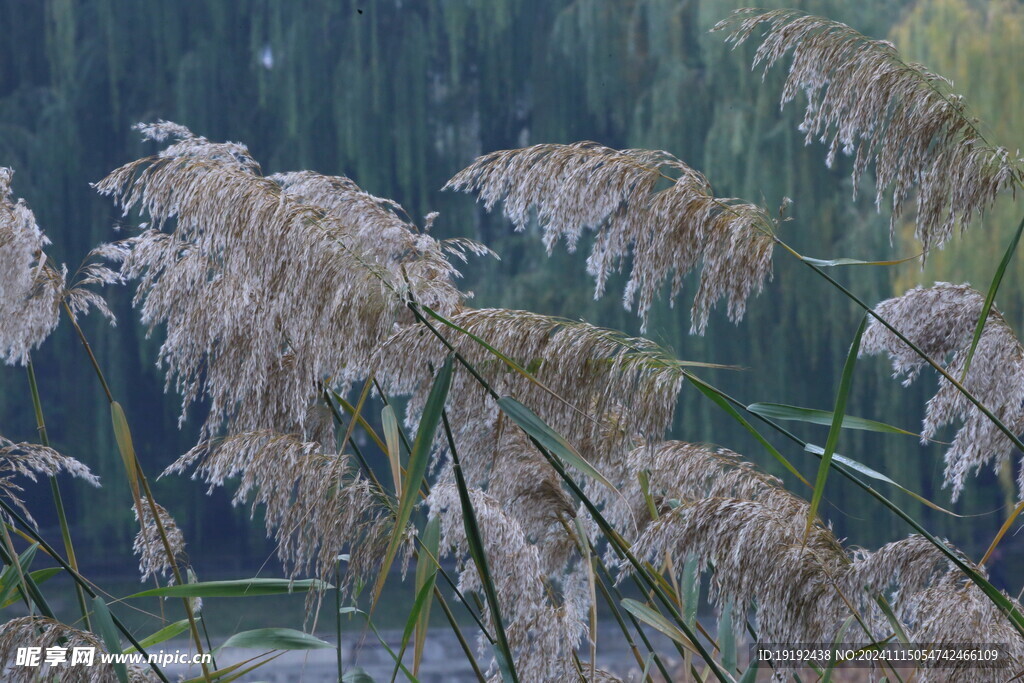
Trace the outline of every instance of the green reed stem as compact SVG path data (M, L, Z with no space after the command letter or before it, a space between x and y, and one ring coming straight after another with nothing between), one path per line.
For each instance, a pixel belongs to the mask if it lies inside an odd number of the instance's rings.
M129 481L140 523L144 525L145 520L137 492L137 484L141 483L149 504L150 511L177 584L181 586L185 583L176 558L172 550L147 478L136 455L134 465L138 482ZM65 300L63 307L87 355L109 403L113 405L115 400L99 364L84 333ZM190 634L200 656L205 653L189 597L181 600L189 623ZM204 657L200 662L204 677L208 683L212 681L209 668Z
M50 476L50 482L51 492L58 518L63 543L70 565L77 571L78 565L60 489L55 476ZM43 446L50 447L47 429L45 423L33 362L30 358L27 364L27 372L32 402L40 441ZM76 596L86 629L91 631L91 623L84 593L79 585L75 584Z

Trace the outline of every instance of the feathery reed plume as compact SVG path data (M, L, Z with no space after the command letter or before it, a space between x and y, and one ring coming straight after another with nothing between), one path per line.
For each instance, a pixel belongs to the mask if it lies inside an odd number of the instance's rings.
M64 284L62 274L45 266L46 258L43 249L50 243L35 222L34 214L22 200L12 201L11 186L13 171L8 168L0 168L0 321L0 356L6 364L24 364L28 361L30 350L40 345L56 327L58 322L60 296Z
M730 497L748 500L762 499L779 493L783 488L780 480L758 470L735 453L726 449L715 449L704 445L675 441L644 443L607 468L603 473L619 485L622 496L609 496L605 502L604 515L615 528L631 539L652 521L638 475L646 472L649 486L648 492L659 515L666 513L684 502L716 497Z
M134 505L132 508L136 521L141 523L133 544L133 552L139 559L140 580L144 582L150 577L159 574L166 575L172 568L172 560L167 555L158 527L151 511L149 499L143 495L141 504L143 520L140 522L138 510ZM186 559L184 535L166 509L154 502L153 503L175 560L179 563Z
M963 373L976 325L984 304L984 296L968 286L940 282L931 287L911 289L902 296L883 301L875 307L875 311L930 356L940 362L946 361L946 370L958 379ZM957 422L962 423L945 457L945 484L952 487L952 498L956 500L971 469L977 470L993 461L997 467L1008 459L1014 448L1010 439L945 378L939 377L939 390L928 403L923 426L922 443L934 437L943 426ZM962 385L1016 433L1024 432L1024 349L998 310L993 307ZM876 320L872 319L862 339L861 354L887 353L892 361L894 376L905 375L904 386L916 378L925 363L916 353ZM1020 492L1024 496L1024 477L1023 473L1018 483Z
M671 300L681 291L684 276L703 259L699 288L693 304L691 332L704 334L711 309L720 298L727 297L729 318L736 323L743 317L749 295L759 293L770 276L776 223L762 207L731 199L714 197L706 177L666 152L633 149L617 151L588 141L567 145L548 144L492 153L478 158L446 183L446 189L478 192L487 210L503 199L505 213L519 230L524 230L534 208L549 252L562 236L573 252L585 228L598 231L587 269L596 280L596 297L602 294L608 277L632 253L632 269L623 297L628 309L635 302L645 328L650 307L665 280L671 278Z
M653 342L587 324L528 312L503 309L466 309L449 319L456 325L483 340L531 372L546 389L522 377L464 333L444 328L445 335L455 348L474 365L499 394L512 395L532 409L588 457L601 461L617 453L633 434L657 439L671 423L676 397L684 379L681 364ZM438 339L420 326L400 329L377 352L373 366L388 393L413 395L408 408L409 422L414 423L427 396L432 378L427 367L440 367L448 350ZM466 449L465 461L477 458L489 463L494 451L494 428L500 412L473 377L461 372L455 374L450 395L460 397L459 402L449 401L459 449ZM607 416L614 414L619 428L616 434L605 429Z
M817 522L804 539L808 503L781 488L781 483L738 459L735 454L677 441L646 447L652 485L664 499L674 498L657 520L649 522L634 545L636 556L660 563L666 552L677 558L695 554L703 570L712 569L710 598L719 605L731 604L741 612L754 603L761 642L832 642L845 620L856 610L873 639L887 637L890 623L872 599L879 594L891 600L896 614L916 642L977 643L1005 643L1014 672L1024 666L1024 642L993 605L929 540L916 535L888 544L875 552L845 549L828 528ZM865 634L852 628L845 637L851 642L863 642ZM969 602L969 616L958 610ZM646 449L640 449L630 457L639 459Z
M0 672L8 683L35 683L41 680L59 680L63 683L92 683L118 680L113 665L101 662L95 654L92 665L61 663L52 665L41 659L40 666L27 666L17 663L18 650L29 645L40 648L44 654L49 648L60 648L69 662L75 648L86 648L94 652L106 653L108 648L93 634L42 616L27 616L12 619L0 625ZM126 663L130 682L139 683L160 680L149 670Z
M330 579L336 568L337 556L343 547L350 546L350 559L343 589L348 588L354 579L368 576L382 555L393 521L383 510L378 492L350 466L347 456L326 452L319 443L303 441L295 435L259 431L233 435L217 442L201 442L168 468L163 474L182 473L195 465L194 478L201 478L214 488L237 476L241 479L232 501L236 506L252 498L252 511L262 504L268 536L272 535L278 541L277 554L292 576L312 572L324 580Z
M450 314L463 297L450 282L455 272L443 255L443 247L396 217L395 206L360 192L349 180L300 173L277 177L283 185L259 174L259 167L242 144L210 142L175 124L162 123L138 126L146 136L157 141L172 137L179 140L158 154L120 167L95 186L100 193L110 195L126 213L136 207L150 217L152 225L140 235L103 249L100 254L121 262L121 275L139 281L135 302L149 328L165 323L168 335L158 357L183 397L183 409L203 395L210 398L210 411L203 433L208 439L223 425L234 431L269 429L285 432L304 431L308 406L317 399L324 380L344 389L352 379L363 375L370 355L406 312L403 305L411 295ZM173 219L173 232L161 231Z
M758 637L764 642L830 642L837 628L849 613L833 581L842 575L847 559L838 542L828 530L816 522L804 543L808 503L793 496L779 495L770 503L723 497L706 498L679 507L650 524L634 545L635 555L658 563L667 555L681 559L692 553L698 557L701 570L714 567L709 597L720 605L731 603L742 614L749 605L756 603Z
M892 233L906 200L917 187L915 236L927 250L944 245L959 224L961 231L1007 188L1015 188L1022 178L1021 158L1012 158L1007 149L991 147L978 131L960 96L951 93L951 82L919 65L905 62L891 43L867 38L845 24L791 10L766 11L743 9L716 25L714 30L730 30L727 40L737 45L747 40L762 23L768 27L754 58L754 66L764 63L766 70L792 52L792 61L780 104L791 102L801 90L808 100L802 127L808 144L816 137L829 146L827 161L830 167L838 150L855 155L853 169L854 192L863 173L873 164L877 189L876 202L880 207L885 193L892 189Z
M71 457L63 455L51 448L36 444L24 443L14 443L0 435L0 493L17 506L29 521L35 522L18 494L24 489L13 481L16 475L21 475L35 482L38 476L53 477L62 472L83 480L96 487L100 486L99 480L86 465Z
M575 680L577 676L571 657L587 632L586 617L589 606L589 593L585 578L575 573L567 573L563 578L560 605L553 604L551 599L552 587L546 584L538 547L528 541L521 525L505 512L500 502L478 489L470 489L470 498L480 527L486 554L491 567L509 642L516 660L516 671L522 681ZM476 565L467 559L469 548L458 491L454 485L443 484L433 488L427 502L431 516L440 519L442 555L448 555L453 547L459 559L459 588L463 591L483 591Z

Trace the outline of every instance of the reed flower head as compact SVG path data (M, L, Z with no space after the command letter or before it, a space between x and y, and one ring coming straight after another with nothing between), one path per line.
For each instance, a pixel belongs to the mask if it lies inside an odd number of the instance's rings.
M59 319L59 303L64 284L62 272L46 267L45 247L50 243L36 223L34 214L22 200L13 201L11 193L12 169L0 167L0 321L0 358L7 364L26 364L31 349L38 347L56 327Z
M585 323L522 311L503 309L465 309L449 319L464 332L434 323L455 349L475 367L499 395L514 395L590 458L599 462L619 453L637 434L642 438L659 438L671 423L677 394L684 379L682 364L651 341L624 335ZM433 381L428 367L439 368L449 350L424 327L412 326L399 330L376 354L373 366L388 393L412 395L408 411L410 426L414 425ZM493 454L494 428L499 414L496 406L471 375L457 372L449 395L461 400L449 402L453 425L472 430L456 441L467 462L477 457L489 462ZM480 339L533 375L536 383L522 376L470 337L467 332ZM607 429L612 419L617 429Z
M734 454L676 441L643 448L630 458L647 460L652 491L671 503L660 506L658 519L649 520L633 547L638 558L660 563L666 554L679 558L696 555L701 567L712 571L710 598L720 606L731 604L741 615L751 605L756 605L758 637L764 642L833 642L843 623L854 613L870 633L866 634L858 624L845 633L849 642L886 637L892 626L873 598L884 596L916 642L974 642L1007 643L1011 659L1024 664L1024 643L995 607L929 540L916 535L888 544L876 551L846 549L825 525L815 521L805 538L808 504L781 487L781 482L754 469ZM971 635L971 624L978 625L992 638ZM958 610L969 603L969 616Z
M945 369L981 402L1017 434L1024 432L1024 349L997 309L991 310L967 373L963 376L976 325L984 304L984 296L968 286L940 282L931 287L911 289L902 296L884 301L876 306L875 311L931 357L945 364ZM944 425L960 422L961 426L945 456L945 480L956 500L970 471L993 462L998 466L1009 458L1014 449L1011 440L955 387L940 376L938 392L928 401L922 434L923 440L932 439ZM904 384L909 384L926 364L913 350L873 318L862 339L861 354L887 353L892 361L895 376L905 375ZM1023 475L1018 486L1024 496Z
M699 287L692 309L692 333L704 333L710 312L720 298L727 297L729 318L737 323L744 315L748 296L760 292L766 279L770 278L776 223L763 208L731 199L713 197L708 179L667 152L631 149L618 151L586 141L569 145L550 144L496 152L480 157L450 180L444 188L478 192L487 210L503 199L505 212L519 230L524 230L535 209L549 253L562 237L572 252L586 228L598 232L586 267L597 283L596 296L601 296L608 278L632 253L632 268L623 299L628 309L635 302L645 327L649 309L665 280L671 279L671 298L680 292L685 275L703 261Z
M121 262L121 276L139 281L135 302L150 328L165 323L168 331L159 358L183 397L183 408L204 395L211 400L204 435L209 437L225 426L231 431L271 430L303 433L309 409L327 383L345 389L353 379L364 375L369 356L402 318L409 298L428 302L444 313L451 313L463 298L451 281L455 273L443 246L398 217L396 205L363 193L350 180L297 173L265 178L243 144L211 142L178 125L162 122L138 127L153 140L178 139L159 154L122 166L96 185L97 190L113 197L126 213L136 207L151 218L147 230L100 253ZM450 248L465 251L465 243Z
M237 434L214 442L200 443L168 468L163 474L180 473L194 467L193 478L202 478L212 489L235 477L240 479L233 498L235 506L251 500L253 515L257 506L262 506L268 536L273 536L278 542L277 554L293 577L310 571L325 580L333 576L342 547L350 547L350 555L345 588L354 580L368 576L383 554L394 521L383 512L379 492L353 470L347 456L328 452L320 443L304 441L294 435L261 431Z
M62 454L51 448L36 444L24 443L14 443L0 435L0 493L17 506L29 521L33 521L31 515L19 496L23 488L14 481L16 476L26 477L34 482L38 476L52 477L65 472L96 487L100 485L99 480L86 465L71 457Z
M926 250L944 245L958 225L962 230L988 207L1000 193L1021 183L1022 162L1003 148L992 147L979 132L961 97L953 93L949 81L919 65L905 62L891 43L867 38L845 24L791 10L763 11L744 9L716 25L715 30L729 30L728 40L738 45L764 24L767 28L754 59L754 66L764 63L766 70L790 53L793 57L781 100L783 106L803 91L808 101L802 126L808 145L816 138L829 145L827 162L830 166L839 150L854 155L853 173L854 191L862 174L873 165L877 189L876 202L880 207L886 192L892 189L892 231L905 203L916 187L916 236Z
M141 581L145 582L150 576L165 575L173 568L172 558L168 556L160 531L150 507L150 498L143 496L141 500L142 519L140 523L138 509L133 506L132 510L140 527L133 544L133 551L138 558ZM154 502L152 504L155 508L172 554L174 562L181 563L186 560L184 535L166 509Z
M469 491L474 513L479 524L487 559L498 596L502 617L519 676L523 680L571 680L576 678L572 657L587 629L585 618L590 605L585 578L574 572L562 576L561 605L551 602L552 588L543 569L538 546L528 540L521 525L505 512L501 503L478 489ZM448 555L453 547L459 559L459 588L463 591L483 591L476 565L467 559L469 548L458 490L453 484L443 484L433 488L427 502L431 516L440 519L442 555Z

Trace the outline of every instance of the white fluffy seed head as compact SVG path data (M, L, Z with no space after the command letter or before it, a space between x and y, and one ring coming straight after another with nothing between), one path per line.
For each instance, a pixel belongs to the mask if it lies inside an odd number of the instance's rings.
M1024 433L1024 349L997 309L992 307L965 378L964 373L975 329L984 304L984 296L968 286L940 282L931 287L911 289L902 296L884 301L876 306L876 312L931 357L944 365L947 371L1016 434ZM940 376L938 392L928 401L922 435L925 440L936 437L941 428L950 424L961 424L946 455L945 483L951 487L954 500L958 497L970 472L991 463L998 467L1010 457L1014 447L1011 440L949 381ZM912 349L876 320L872 319L862 339L861 354L887 353L891 359L895 376L905 375L904 384L909 384L926 364ZM1024 496L1024 480L1022 476L1019 492Z
M491 153L478 159L447 182L446 189L476 191L487 210L503 199L505 213L520 231L525 228L535 210L549 253L561 238L572 252L586 229L598 232L586 267L596 282L596 297L602 294L608 278L631 256L632 268L623 298L627 309L635 303L645 327L651 305L666 280L671 280L671 298L680 293L685 275L703 261L698 291L692 309L692 332L704 334L711 310L722 296L728 299L728 315L735 323L742 319L749 296L760 292L766 279L770 279L776 223L762 207L712 195L707 178L667 152L634 149L617 151L588 141L566 145L548 144Z
M7 364L26 364L30 351L40 345L56 327L58 322L60 297L64 286L63 272L47 266L44 249L50 243L36 223L34 215L23 200L14 200L11 194L12 169L0 167L0 322L0 358Z
M817 138L829 145L827 163L831 165L838 151L854 155L853 173L854 191L867 168L873 167L879 207L890 189L892 196L891 230L895 229L905 202L916 191L916 236L926 251L940 246L988 208L999 194L1016 186L1024 176L1022 160L1011 156L1007 149L992 147L979 133L960 96L952 92L950 82L922 66L905 62L891 42L872 40L841 23L793 10L762 11L744 8L714 27L729 32L727 40L737 45L747 40L761 26L767 27L753 62L768 69L789 54L792 58L781 100L783 106L802 92L808 101L802 126L808 145Z
M111 196L126 213L137 208L151 220L140 235L99 250L98 254L120 262L120 276L139 281L135 302L148 326L166 325L166 339L159 354L169 380L183 395L183 408L205 396L211 405L203 436L211 437L225 427L230 431L273 430L324 439L324 434L308 430L308 412L327 384L344 390L354 379L365 376L369 356L391 332L395 323L409 319L404 306L411 297L429 304L443 314L451 314L463 297L451 282L457 273L445 254L475 247L439 243L399 217L400 207L362 192L350 180L300 173L265 178L243 144L210 142L175 124L163 122L138 127L152 140L178 139L159 154L120 167L95 186L99 192Z

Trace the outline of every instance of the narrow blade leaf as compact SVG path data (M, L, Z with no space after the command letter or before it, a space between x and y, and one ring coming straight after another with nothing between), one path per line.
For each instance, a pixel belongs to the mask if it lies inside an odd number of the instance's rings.
M136 457L131 434L124 411L119 403L115 401L110 404L111 408L112 421L115 437L129 483L132 488L135 499L139 499L139 490L138 475L136 467Z
M431 586L436 584L437 565L436 560L439 556L440 534L440 518L434 517L429 520L421 537L423 550L417 565L416 584L418 589L429 582ZM425 604L417 622L414 643L413 673L418 675L419 666L422 661L432 602L428 601Z
M262 628L242 632L235 634L222 644L221 649L229 647L270 650L296 650L333 649L333 645L321 640L310 634L288 628Z
M120 653L122 650L117 632L112 617L106 604L102 598L97 596L93 601L94 616L93 621L94 627L110 653ZM122 663L113 663L115 673L120 683L129 683L126 665Z
M863 316L850 347L840 380L831 426L819 467L807 516L805 531L805 538L809 534L817 514L818 507L822 498L831 462L837 446L841 430L850 388L863 334L867 324L867 316Z
M747 410L763 417L779 420L790 420L830 426L833 422L834 412L774 403L755 403L747 406ZM919 434L877 421L847 415L842 418L842 428L913 436L919 438Z
M1024 227L1024 219L1022 219L994 275L985 299L972 339L971 345L964 363L964 368L960 379L961 383L966 379L971 363L993 305L995 297L1010 261L1018 246Z
M714 402L723 410L737 421L761 443L772 456L800 481L809 487L810 483L800 473L790 461L784 456L726 400L717 389L693 375L688 373L686 377L698 390Z
M527 407L513 398L506 396L498 400L499 406L514 422L551 452L581 472L601 483L612 491L617 492L613 484L595 468L567 441Z
M389 460L395 489L396 497L401 498L402 494L401 475L401 454L397 419L391 405L386 405L382 411L381 418L387 448L386 452Z
M139 641L140 645L145 648L164 642L180 634L189 628L189 622L187 618L179 621L171 623ZM133 646L124 650L125 654L137 652L137 648Z
M633 599L626 598L621 601L622 608L637 618L699 656L700 654L688 637L677 627L660 613L648 606Z
M186 598L199 597L244 597L307 592L311 590L325 590L333 587L326 583L315 579L290 581L286 579L260 578L201 582L167 586L147 590L127 597L131 598L157 596L162 597L182 597Z
M444 405L451 385L452 373L452 359L450 355L438 373L424 406L417 432L408 461L406 480L403 485L392 536L383 560L380 572L374 588L371 604L375 607L390 569L404 536L404 531L418 498Z

